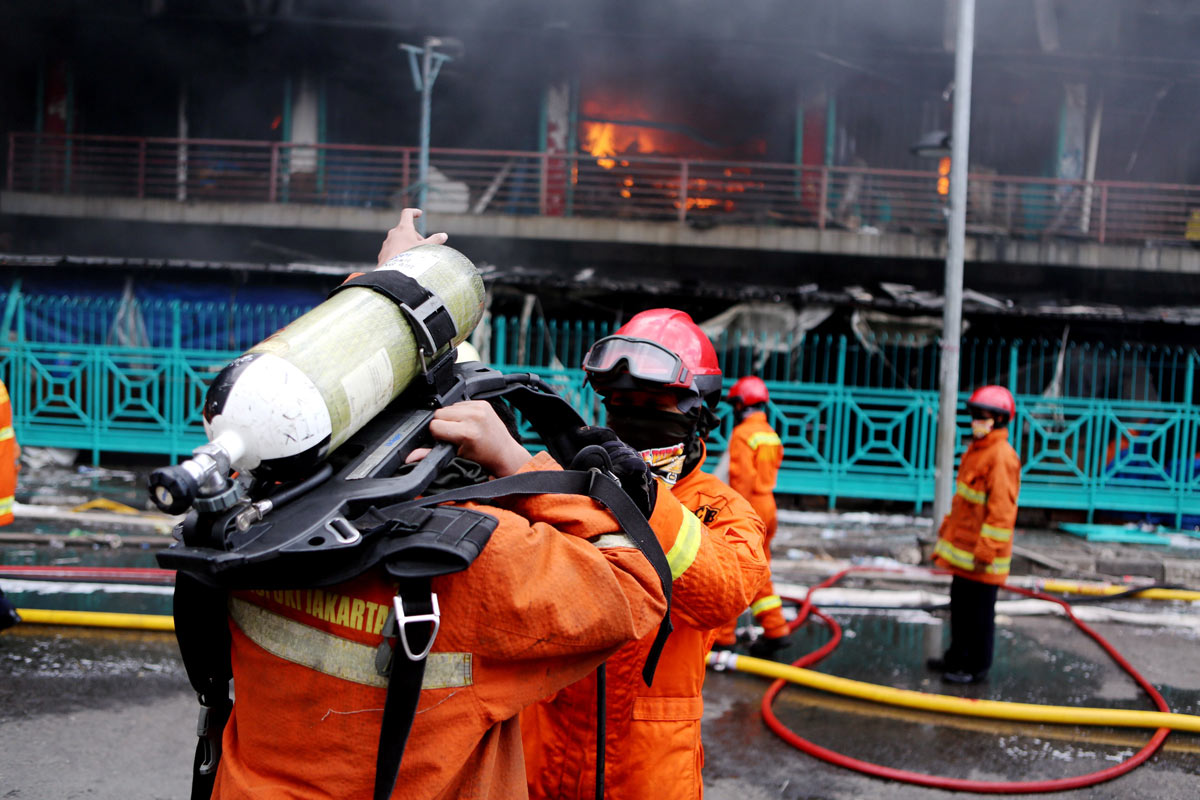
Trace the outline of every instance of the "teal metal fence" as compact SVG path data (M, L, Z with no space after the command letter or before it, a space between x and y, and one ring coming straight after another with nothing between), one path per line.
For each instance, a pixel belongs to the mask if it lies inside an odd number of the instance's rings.
M12 395L16 430L22 443L83 449L98 461L102 451L155 453L177 458L204 441L200 412L208 381L233 357L304 311L305 307L121 300L23 295L16 286L4 296L0 374ZM1200 357L1192 348L1064 342L968 339L962 342L962 393L989 381L1012 386L1019 402L1011 436L1023 462L1023 506L1162 515L1178 524L1186 516L1200 515L1200 423L1195 376ZM831 506L844 498L902 500L919 506L932 500L938 343L910 337L863 341L844 336L781 337L746 331L721 334L715 342L728 381L750 372L763 376L771 392L769 418L784 440L786 454L778 492L826 496ZM499 316L489 329L491 360L499 369L536 372L553 384L590 420L602 421L603 410L577 368L588 345L612 331L607 321L521 320ZM722 423L710 440L714 462L724 448L732 423L725 408ZM964 446L970 420L959 418Z

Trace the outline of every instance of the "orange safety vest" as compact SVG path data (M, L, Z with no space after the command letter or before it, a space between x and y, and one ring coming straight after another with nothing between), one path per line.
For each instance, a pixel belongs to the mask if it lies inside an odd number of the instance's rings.
M989 584L1003 585L1010 570L1020 482L1020 459L1008 441L1008 429L1002 428L972 442L963 456L957 476L956 491L950 511L942 522L934 552L934 563L966 578Z
M606 664L605 800L693 800L701 796L703 755L700 730L705 659L718 627L747 607L768 571L762 547L763 527L746 500L698 466L669 490L662 482L650 523L667 553L673 576L671 632L662 653L652 687L645 686L641 671L654 634L619 650ZM593 798L596 772L596 676L592 675L521 713L530 798L550 800ZM575 592L581 603L591 601Z
M12 411L10 398L6 386L0 381L0 526L11 524L14 520L13 509L19 462L20 448L15 437L12 421Z
M525 797L526 783L518 717L521 709L590 673L619 646L654 634L666 608L657 574L612 517L588 497L544 495L493 501L496 507L465 504L496 517L499 523L484 551L467 570L431 581L441 609L441 627L428 658L421 696L392 798L408 800ZM235 703L227 726L213 798L286 797L296 799L371 797L386 681L375 666L381 631L396 589L379 569L328 589L234 592L229 600ZM543 452L524 469L558 468Z

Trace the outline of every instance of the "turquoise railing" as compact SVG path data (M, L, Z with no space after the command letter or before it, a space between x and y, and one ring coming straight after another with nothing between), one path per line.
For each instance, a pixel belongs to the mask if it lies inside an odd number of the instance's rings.
M123 305L120 301L24 295L15 286L4 298L0 375L10 389L18 438L25 444L82 449L98 462L102 451L152 453L177 458L204 441L200 412L208 381L233 357L303 311L303 307L155 301ZM1197 351L1178 347L968 339L962 343L962 392L987 381L1014 387L1019 409L1010 434L1023 462L1022 506L1160 514L1175 519L1200 514L1200 411L1195 404ZM861 342L846 336L781 337L754 332L732 332L715 341L728 380L752 371L763 376L771 392L770 419L784 440L786 452L778 492L825 496L831 505L844 498L901 500L919 507L932 499L937 361L937 344L904 337ZM589 344L612 330L610 323L578 320L525 322L500 316L490 325L491 360L501 370L538 372L554 385L590 420L603 421L603 410L577 367ZM724 406L721 426L710 436L713 462L723 450L732 423ZM969 419L958 419L965 445Z

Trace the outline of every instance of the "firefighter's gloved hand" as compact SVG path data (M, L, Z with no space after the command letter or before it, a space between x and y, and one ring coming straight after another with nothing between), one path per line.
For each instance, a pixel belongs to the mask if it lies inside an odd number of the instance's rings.
M587 426L578 429L573 437L576 454L568 468L583 469L597 468L610 470L616 476L622 487L645 517L649 518L657 498L657 483L640 454L617 437L616 433L607 427ZM592 455L586 450L592 446L601 447L607 456L608 463Z

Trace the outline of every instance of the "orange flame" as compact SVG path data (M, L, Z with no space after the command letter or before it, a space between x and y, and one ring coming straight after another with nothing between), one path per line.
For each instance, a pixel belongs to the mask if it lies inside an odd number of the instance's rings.
M641 102L635 99L597 95L584 101L582 109L584 116L623 120L629 123L586 121L580 122L581 150L597 158L597 162L603 169L612 169L620 163L616 157L627 155L670 154L686 152L689 148L685 136L652 125L653 116ZM651 124L645 127L635 123L643 120Z
M668 155L688 157L713 158L718 153L680 131L655 126L650 120L655 118L638 100L609 94L597 94L582 103L582 116L625 121L621 123L585 120L580 122L580 149L594 157L597 165L606 170L631 166L624 157L639 155ZM637 166L632 174L622 175L614 188L621 198L652 202L658 197L673 204L676 209L713 209L732 211L736 205L732 197L763 186L761 182L750 180L751 170L741 167L725 167L711 177L692 176L681 190L680 182L659 170L641 170ZM765 140L755 140L751 151L756 154L765 153ZM578 166L572 178L578 180Z
M597 157L597 163L605 169L611 169L618 164L614 156L671 152L669 140L671 135L653 128L603 122L581 122L583 140L581 146L583 151Z
M939 160L938 167L937 194L944 196L949 195L950 183L949 174L951 170L951 157L943 157Z

